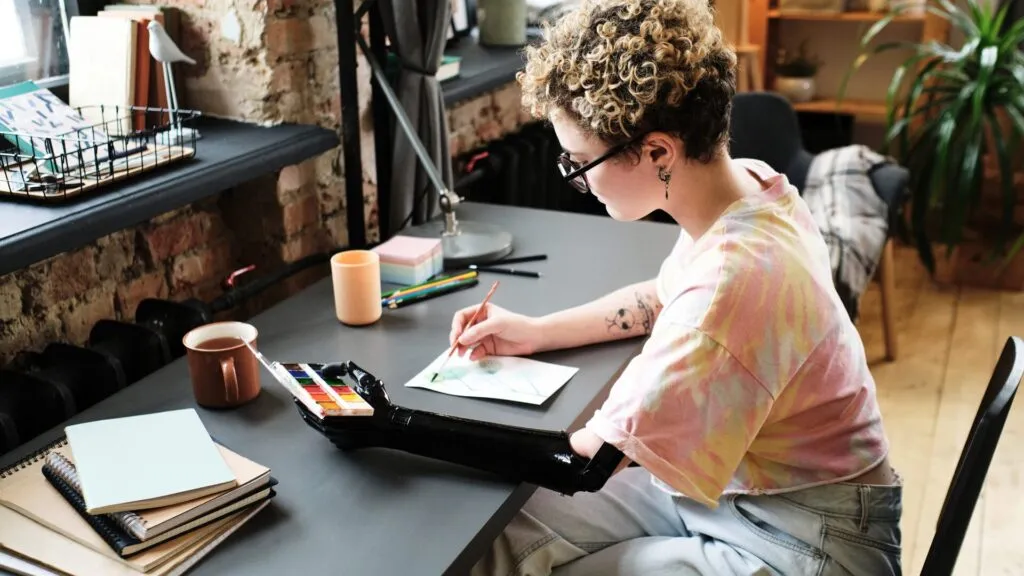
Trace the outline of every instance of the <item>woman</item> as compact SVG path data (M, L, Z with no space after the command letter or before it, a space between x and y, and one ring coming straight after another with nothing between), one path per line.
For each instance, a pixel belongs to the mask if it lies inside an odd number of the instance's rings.
M452 322L451 343L475 359L487 354L520 355L648 334L644 348L615 383L606 402L569 441L577 455L591 459L603 445L612 445L638 466L622 467L597 491L566 496L540 488L473 570L475 574L509 575L568 574L686 574L883 575L900 573L901 482L887 460L888 445L862 344L833 287L827 251L806 206L790 183L761 162L729 158L727 138L736 62L703 0L597 0L585 3L547 31L542 45L528 49L526 69L519 76L524 102L534 115L550 121L565 152L558 160L563 173L581 192L594 194L615 220L637 220L660 208L681 226L680 238L653 280L629 286L591 303L534 319L489 304L478 323L462 331L475 306L458 312ZM624 325L614 321L623 309L642 321Z

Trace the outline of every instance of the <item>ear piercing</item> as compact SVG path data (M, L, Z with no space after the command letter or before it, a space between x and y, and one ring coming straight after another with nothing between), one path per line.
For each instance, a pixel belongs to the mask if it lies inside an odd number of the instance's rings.
M659 167L658 178L665 183L665 198L668 199L669 189L669 184L671 176L671 173L665 171L664 167Z

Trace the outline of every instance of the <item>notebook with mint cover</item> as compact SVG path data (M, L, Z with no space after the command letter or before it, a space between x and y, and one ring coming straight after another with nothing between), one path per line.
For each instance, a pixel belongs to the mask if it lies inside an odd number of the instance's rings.
M237 480L195 410L189 408L128 417L100 420L67 426L65 431L78 473L87 512L93 514L142 510L175 504L236 487Z

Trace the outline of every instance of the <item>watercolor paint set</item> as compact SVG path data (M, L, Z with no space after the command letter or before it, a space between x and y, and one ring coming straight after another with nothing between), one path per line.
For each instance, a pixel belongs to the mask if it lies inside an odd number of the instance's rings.
M368 403L347 383L342 379L323 374L324 364L316 363L282 362L270 361L255 349L250 347L258 359L277 381L311 412L321 418L329 416L372 416L374 412L373 407Z

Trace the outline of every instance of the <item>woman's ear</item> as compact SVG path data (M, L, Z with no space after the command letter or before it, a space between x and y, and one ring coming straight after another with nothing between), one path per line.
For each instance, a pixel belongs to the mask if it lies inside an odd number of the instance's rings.
M651 161L656 166L668 169L674 164L677 158L682 156L682 152L679 148L681 145L676 139L663 132L652 132L645 138L645 154Z

